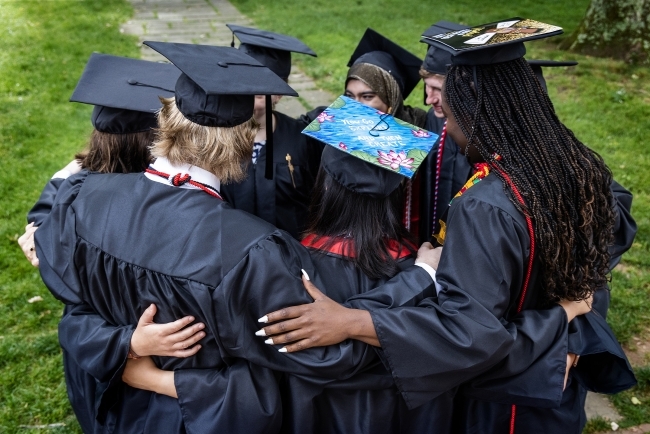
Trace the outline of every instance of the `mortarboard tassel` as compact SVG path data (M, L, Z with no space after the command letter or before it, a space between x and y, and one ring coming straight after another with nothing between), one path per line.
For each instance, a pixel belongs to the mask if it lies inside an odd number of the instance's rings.
M266 115L266 156L265 179L273 179L273 133L273 128L272 95L265 95Z

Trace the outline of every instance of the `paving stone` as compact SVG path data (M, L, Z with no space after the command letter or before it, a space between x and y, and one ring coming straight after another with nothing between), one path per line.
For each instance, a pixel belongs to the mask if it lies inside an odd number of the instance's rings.
M585 407L588 420L598 417L615 422L619 421L623 418L618 413L607 397L605 395L588 392Z
M313 108L319 106L327 106L331 104L337 97L328 92L318 89L314 89L312 90L305 90L299 93L302 98Z
M134 17L122 25L121 29L124 33L138 36L140 43L146 40L157 40L167 42L194 43L212 45L230 45L233 36L224 24L230 23L248 26L254 26L251 20L243 15L231 4L225 0L131 0L134 10ZM284 97L277 106L278 110L291 116L296 117L317 106L329 105L336 97L318 88L314 82L294 66L288 83L299 93L301 98ZM164 57L143 44L141 50L143 60L166 61Z
M292 117L296 118L300 116L306 112L306 109L297 97L284 96L278 103L276 106L277 111L278 111Z

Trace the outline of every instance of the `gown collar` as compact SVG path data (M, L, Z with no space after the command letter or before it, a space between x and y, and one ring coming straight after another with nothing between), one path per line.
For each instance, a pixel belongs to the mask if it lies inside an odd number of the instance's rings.
M180 174L182 175L189 174L192 180L211 186L218 190L220 189L220 181L218 177L204 169L194 166L185 164L181 165L174 165L169 160L164 157L159 157L150 166L157 171L172 175ZM170 185L168 180L159 176L147 173L144 175L150 180L168 185ZM188 183L178 186L181 188L197 189L199 188Z

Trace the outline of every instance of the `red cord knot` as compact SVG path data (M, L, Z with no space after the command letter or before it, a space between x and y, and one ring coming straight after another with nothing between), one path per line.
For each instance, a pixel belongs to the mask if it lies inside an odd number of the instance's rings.
M177 186L177 187L187 183L191 180L191 176L188 174L182 175L179 173L173 176L170 176L170 182L173 186Z

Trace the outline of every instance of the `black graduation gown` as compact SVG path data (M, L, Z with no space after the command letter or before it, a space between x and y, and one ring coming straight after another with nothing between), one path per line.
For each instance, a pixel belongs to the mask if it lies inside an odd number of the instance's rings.
M312 377L313 384L348 378L365 367L376 363L376 353L361 342L349 341L339 345L283 355L254 334L260 326L256 318L284 306L311 302L301 283L301 267L315 275L307 250L284 232L201 191L178 189L148 180L143 174L107 175L81 173L62 184L51 212L35 234L42 278L54 296L73 306L61 322L61 344L77 365L95 381L95 403L86 402L77 412L94 410L97 422L92 432L215 432L276 432L282 420L277 371ZM158 306L157 322L168 322L190 314L207 325L200 353L188 359L154 357L159 368L174 371L178 400L125 386L120 380L133 330L142 311L152 302ZM421 296L422 290L432 283L426 271L414 266L391 281L401 291L399 300L383 299L390 304ZM71 387L79 386L82 396L88 385L67 384Z
M283 433L311 433L316 434L345 433L366 434L377 433L450 433L453 396L456 390L451 390L413 410L408 409L397 388L387 368L379 360L372 368L347 380L331 382L319 388L299 376L285 375L282 388L285 417ZM365 293L382 284L386 280L369 278L344 257L330 252L309 248L318 279L324 288L329 288L328 296L338 302L343 302L353 295ZM404 269L414 263L413 257L408 256L398 261L400 268ZM342 285L341 282L356 282L356 285ZM433 285L429 289L435 295Z
M307 225L308 208L323 148L320 142L311 139L300 133L307 124L275 111L276 125L274 133L274 171L272 181L265 178L266 157L266 146L262 147L256 164L249 164L247 170L247 178L239 183L222 185L221 192L226 200L235 208L246 211L288 232L297 239ZM294 167L293 181L286 158L288 153L291 157L291 163Z
M571 369L566 389L562 394L558 405L553 408L535 408L535 406L517 406L516 432L533 433L558 432L580 434L587 422L584 407L587 391L609 394L616 393L631 387L636 383L633 372L619 344L605 320L609 303L609 288L605 287L597 290L594 295L593 312L573 320L569 327L568 352L581 355L578 366ZM456 399L456 432L482 432L489 427L506 426L509 422L509 415L505 414L503 405L487 402L496 398L494 382L504 382L488 374L480 377L472 384L466 386ZM636 231L636 225L630 213L632 195L614 180L611 187L614 201L613 206L616 216L614 228L614 242L610 249L612 267L620 261L621 255L631 247ZM538 387L537 371L535 365L522 375L515 376L503 385L502 402L528 404L526 400L513 401L505 398L513 388L522 388L523 383L528 388ZM468 395L479 399L471 399Z
M439 232L439 221L454 195L460 190L472 174L471 166L452 138L447 135L444 145L439 182L435 216L433 215L435 194L435 182L437 157L440 141L436 143L418 170L418 176L420 181L419 190L419 243L430 241L432 234ZM436 118L431 108L427 114L427 121L425 129L441 135L444 125L445 119Z
M515 314L525 276L530 244L525 220L506 196L500 179L491 174L455 200L449 210L445 243L436 278L443 288L438 297L440 306L457 304L448 296L459 291L476 300L493 315L517 327L512 331L515 341L507 357L487 372L461 386L454 407L454 433L509 432L511 404L517 404L516 432L573 432L580 424L575 415L579 414L575 398L576 388L569 384L566 391L562 393L568 347L568 328L564 311L560 306L538 310L542 304L539 285L539 263L535 260L522 314ZM442 368L428 363L436 347L418 347L406 336L418 335L417 330L429 330L441 320L433 315L425 316L416 308L370 311L384 354L391 362L393 376L407 402L413 407L426 400L440 385L428 381L428 375ZM593 341L600 343L608 338L606 349L600 349L599 354L617 374L608 387L620 390L633 384L633 376L622 351L603 322L590 326L599 337ZM578 368L584 370L591 364L582 360ZM450 352L448 363L454 363L455 355ZM413 368L416 359L419 369Z

